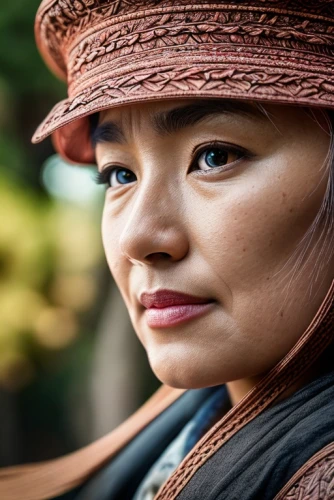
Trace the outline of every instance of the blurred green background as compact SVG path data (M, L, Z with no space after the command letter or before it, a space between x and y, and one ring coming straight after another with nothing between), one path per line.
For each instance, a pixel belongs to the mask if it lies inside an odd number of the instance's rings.
M12 0L0 6L0 350L0 467L52 458L81 447L111 430L136 408L158 385L149 369L144 352L131 328L127 314L106 265L101 243L100 222L104 193L94 182L94 168L69 166L54 154L50 139L35 147L30 141L34 130L54 104L66 96L66 86L46 70L35 46L33 31L34 19L40 0Z

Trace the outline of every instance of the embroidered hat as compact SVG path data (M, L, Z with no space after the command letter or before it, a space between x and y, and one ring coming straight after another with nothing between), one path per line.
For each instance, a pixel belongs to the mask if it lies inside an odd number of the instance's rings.
M34 134L33 142L39 142L52 133L56 150L70 161L80 163L94 163L94 155L90 140L88 115L108 108L139 102L180 98L218 98L247 99L266 102L334 108L334 0L232 0L213 3L206 0L76 0L44 0L37 13L35 30L38 47L48 66L68 83L68 97L55 106Z

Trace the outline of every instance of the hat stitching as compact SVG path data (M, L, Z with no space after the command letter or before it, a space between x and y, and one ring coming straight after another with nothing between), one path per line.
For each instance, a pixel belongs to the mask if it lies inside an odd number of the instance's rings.
M68 43L68 38L83 32L87 23L91 24L102 23L109 18L114 20L112 16L116 16L123 8L127 14L132 13L144 6L140 5L140 2L126 1L114 1L112 4L104 5L105 1L90 0L79 2L80 8L76 7L71 1L59 0L58 4L46 10L41 9L41 16L37 22L40 27L37 31L45 32L43 38L46 43L44 49L48 51L53 58L66 74L66 66L62 56L59 51L59 46ZM315 17L310 12L318 12L316 18L319 19L319 11L321 7L317 2L318 9L312 8L312 2L296 0L288 1L273 0L266 2L266 12L272 11L283 14L296 14L296 12L290 11L284 12L282 6L292 7L303 11L304 17ZM258 10L260 7L263 11L263 6L258 5L260 0L256 2L246 2L233 4L233 0L229 4L230 9L247 9L249 12L253 9ZM155 0L150 2L145 1L145 14L148 15L153 12L152 8L161 4L173 6L174 2L170 1ZM328 0L324 2L325 13L330 15L334 13L333 0ZM185 1L185 5L188 9L202 6L206 8L205 0L199 5L193 4L189 5ZM280 9L268 7L269 2L272 5L280 5ZM78 31L77 21L79 18L80 28ZM310 7L305 11L306 3ZM155 9L160 12L164 9Z
M213 62L213 58L210 46L192 47L177 46L173 48L174 53L163 54L154 49L145 53L145 66L140 69L138 66L138 61L142 61L142 54L138 54L136 58L132 58L131 64L120 61L108 73L109 79L133 73L137 73L142 70L146 71L151 65L155 68L158 75L160 72L161 62L157 63L158 57L166 66L167 58L170 65L174 59L178 60L180 56L179 51L184 52L183 57L183 62L187 61L190 71L192 66L204 62L220 65L224 62L228 62L235 65L235 63L240 64L241 60L240 53L236 46L233 52L229 45L220 45L214 44L216 58ZM300 65L303 60L304 69L312 72L323 73L328 76L328 72L324 65L326 64L332 64L334 58L326 57L321 58L322 66L319 62L319 57L309 52L301 53L297 50L293 49L285 49L290 51L289 56L289 61L287 61L287 56L280 50L273 48L266 48L265 53L262 47L250 46L246 48L241 46L245 51L242 56L242 61L244 64L251 61L254 65L254 60L258 59L257 63L267 67L274 66L278 68L279 66L295 68L296 64ZM89 79L87 80L87 73L83 74L79 79L75 80L70 88L71 89L70 96L82 92L86 89L92 87L92 81L94 81L94 88L99 80L99 75L104 81L107 75L106 71L110 61L101 57L98 64L89 72ZM87 81L91 81L87 88ZM224 57L224 61L220 60Z
M278 16L268 19L266 14L262 15L258 21L248 19L242 20L241 13L237 12L229 20L226 15L220 19L220 22L199 24L180 24L176 26L165 25L146 30L147 18L143 21L142 26L136 26L136 31L129 23L125 29L129 32L125 36L116 38L120 31L102 31L90 39L86 40L70 58L73 62L69 67L70 81L86 66L88 70L96 64L100 64L100 58L105 56L104 62L115 58L117 52L117 57L128 56L139 47L141 51L145 52L147 44L150 49L156 48L159 43L168 46L193 43L199 44L206 43L221 43L224 38L226 43L238 43L242 45L266 43L266 39L275 38L275 43L283 48L296 48L296 42L300 44L299 49L305 42L305 47L312 43L314 50L320 52L318 45L334 45L334 34L328 34L318 33L314 30L310 30L309 23L305 22L290 29L277 27ZM226 24L221 24L224 20Z

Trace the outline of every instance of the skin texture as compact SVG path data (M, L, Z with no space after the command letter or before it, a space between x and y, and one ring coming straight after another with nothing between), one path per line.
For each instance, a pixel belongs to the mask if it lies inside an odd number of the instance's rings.
M310 296L308 290L316 256L311 254L304 262L303 273L291 281L295 261L292 257L319 210L326 190L328 171L322 167L329 149L329 135L316 121L299 108L270 105L265 107L270 119L253 106L246 113L230 111L205 117L193 125L163 134L155 124L155 117L176 108L196 103L196 101L167 101L158 103L142 104L104 111L100 116L100 125L113 122L123 135L112 134L96 142L96 157L99 171L110 179L110 168L116 166L128 169L135 174L134 182L107 188L102 228L104 246L109 266L124 299L137 334L145 348L152 368L159 379L170 386L188 388L211 386L227 382L234 402L238 401L253 385L289 351L310 323L329 288L333 275L333 262L329 262L322 268L322 277ZM139 301L141 292L153 292L159 289L169 289L214 300L213 305L204 316L167 328L152 328L147 325L145 309ZM233 151L228 153L228 167L223 170L214 168L203 173L193 160L192 151L200 146L213 143L223 148L225 143L243 148L241 153Z

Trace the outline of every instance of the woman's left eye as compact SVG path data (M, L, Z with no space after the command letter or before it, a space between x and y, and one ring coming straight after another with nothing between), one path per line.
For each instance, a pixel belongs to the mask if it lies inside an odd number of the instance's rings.
M197 155L193 164L193 170L197 168L198 169L204 171L220 168L228 165L245 156L245 152L241 150L235 149L230 148L226 146L221 146L217 145L217 146L208 147L197 154Z

